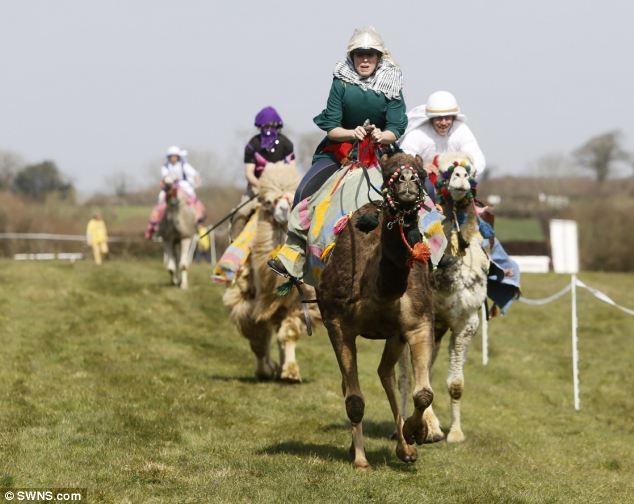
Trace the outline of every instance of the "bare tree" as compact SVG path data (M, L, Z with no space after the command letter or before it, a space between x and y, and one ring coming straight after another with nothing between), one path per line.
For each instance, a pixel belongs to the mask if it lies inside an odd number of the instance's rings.
M10 188L16 175L24 166L24 162L21 156L10 151L0 151L0 190L4 190Z
M188 149L187 162L197 170L201 177L202 184L206 186L210 186L230 184L234 183L236 179L236 175L234 172L235 162L229 168L227 163L222 161L217 154L209 150Z
M119 171L106 177L105 181L107 185L110 189L116 196L121 198L126 196L130 191L134 190L135 182L133 178L130 174L123 171Z
M574 156L583 167L594 172L597 182L603 182L608 178L613 164L618 161L626 161L628 156L626 152L620 147L621 133L618 131L612 131L594 137L589 140L582 146L573 152Z

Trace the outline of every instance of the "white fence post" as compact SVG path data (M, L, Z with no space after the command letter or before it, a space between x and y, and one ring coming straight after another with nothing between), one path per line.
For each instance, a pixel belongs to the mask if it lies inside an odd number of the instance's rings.
M577 328L578 324L577 319L576 290L576 276L574 273L571 277L571 294L572 304L571 308L572 314L571 320L572 326L572 356L573 378L573 385L574 407L576 411L580 410L580 391L578 361L579 357L578 352L578 345Z
M486 300L481 309L482 317L481 329L482 331L482 362L483 366L488 366L488 325L486 305Z
M211 231L209 235L210 243L211 260L211 264L215 267L217 261L216 246L215 235L215 231Z

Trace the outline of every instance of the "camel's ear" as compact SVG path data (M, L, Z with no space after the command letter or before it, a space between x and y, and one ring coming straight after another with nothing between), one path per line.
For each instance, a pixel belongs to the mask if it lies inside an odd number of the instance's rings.
M415 165L418 171L422 173L425 173L424 166L424 162L421 156L417 154L414 159L415 161Z
M388 154L383 154L379 160L381 167L384 167L386 164L389 158Z

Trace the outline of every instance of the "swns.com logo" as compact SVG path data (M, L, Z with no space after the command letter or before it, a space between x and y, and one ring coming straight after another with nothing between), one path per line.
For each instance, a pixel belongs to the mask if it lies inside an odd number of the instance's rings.
M86 489L70 488L68 489L4 489L0 490L0 503L17 502L87 502L86 497L87 494Z

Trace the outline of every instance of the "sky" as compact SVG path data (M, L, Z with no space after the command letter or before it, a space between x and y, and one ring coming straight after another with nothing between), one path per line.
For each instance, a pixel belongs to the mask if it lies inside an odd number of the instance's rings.
M241 171L240 150L254 131L252 124L256 111L269 104L278 108L290 132L318 132L311 119L324 108L335 63L342 58L354 27L375 25L403 71L407 109L423 103L431 92L445 88L455 94L494 172L520 174L534 170L534 162L545 155L568 153L594 135L616 129L622 130L624 147L634 151L634 67L632 63L634 2L567 0L504 1L500 0L313 2L294 0L241 1L183 0L1 0L0 60L4 66L0 82L0 149L20 153L29 163L52 158L82 193L107 190L108 176L121 171L144 185L153 183L147 164L160 159L169 144L215 153L226 170Z

